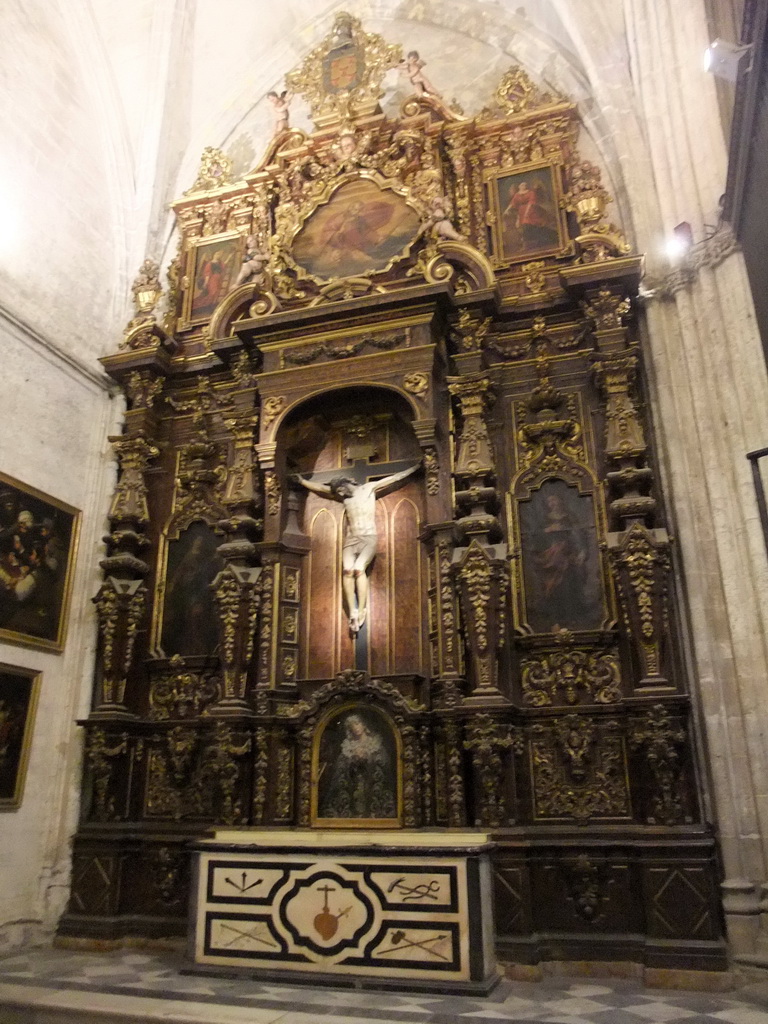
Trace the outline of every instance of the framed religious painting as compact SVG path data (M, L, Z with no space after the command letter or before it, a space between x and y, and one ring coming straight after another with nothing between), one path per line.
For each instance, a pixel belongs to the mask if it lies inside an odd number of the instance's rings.
M396 727L384 713L367 704L348 704L333 710L320 724L314 738L312 765L312 824L326 827L373 828L399 827L401 823L400 737Z
M0 663L0 810L16 810L21 804L32 738L35 714L40 686L41 672Z
M154 648L165 657L180 656L213 656L218 643L218 616L211 585L216 576L226 566L217 550L222 541L207 522L195 521L176 536L164 538L160 562L165 568L156 603L158 611L154 623Z
M601 630L608 616L593 494L580 492L578 488L559 478L548 478L531 493L529 498L518 502L520 560L522 569L522 620L529 631L535 634L546 634L565 629L576 631Z
M71 594L72 578L80 525L80 512L71 506L47 495L7 475L0 473L0 639L57 652L63 649Z
M306 219L293 238L290 255L297 268L318 281L359 276L386 270L399 258L405 255L419 232L420 220L417 210L397 191L380 185L370 178L361 177L346 182L332 191L327 201L320 204Z
M491 211L491 240L494 259L501 264L538 258L548 255L561 256L570 254L573 248L568 236L565 214L562 208L561 165L549 163L539 163L486 174L489 207Z
M186 268L187 285L185 290L183 317L186 327L210 320L217 306L228 293L237 279L245 249L245 238L237 231L196 240L188 250Z

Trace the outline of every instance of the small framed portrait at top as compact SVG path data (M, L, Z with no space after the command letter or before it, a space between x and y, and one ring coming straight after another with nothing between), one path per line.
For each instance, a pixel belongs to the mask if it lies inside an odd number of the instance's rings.
M489 203L492 213L492 247L495 258L500 262L505 263L528 260L549 255L567 255L573 250L568 235L565 215L561 205L561 171L559 165L547 163L494 172L487 180Z
M16 810L21 803L32 737L36 707L39 691L41 674L36 671L0 663L0 810Z
M210 320L217 306L226 296L236 280L242 264L245 244L244 236L237 232L230 232L216 236L210 236L197 241L189 250L186 262L188 285L184 294L183 319L187 325L197 324Z
M0 640L59 652L63 649L71 594L72 578L80 525L80 511L0 472Z

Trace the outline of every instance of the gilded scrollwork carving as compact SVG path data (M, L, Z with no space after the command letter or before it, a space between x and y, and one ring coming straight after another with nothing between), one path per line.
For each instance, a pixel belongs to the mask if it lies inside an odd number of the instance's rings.
M220 656L223 671L224 693L220 706L231 705L245 705L245 694L246 678L254 648L257 620L261 599L259 580L262 570L254 567L229 564L216 577L211 585L219 616Z
M341 122L346 118L373 113L383 92L382 83L385 72L397 66L402 59L402 47L395 45L387 44L381 36L364 32L358 19L346 13L339 13L335 18L330 35L304 59L300 67L286 76L286 84L289 90L303 96L310 104L312 118L319 127ZM337 86L332 90L327 89L326 82L332 68L337 69L334 79Z
M540 294L545 290L546 284L546 277L545 273L546 265L545 261L532 261L521 266L521 273L523 274L525 286L530 293L536 295Z
M422 401L426 399L429 388L429 378L427 374L419 371L414 371L404 376L403 381L403 387L406 391Z
M100 727L88 729L86 748L86 760L91 774L93 793L92 817L98 821L106 821L115 820L115 795L110 793L110 784L116 771L116 759L124 757L128 750L128 735L124 732L118 735L108 734L106 730Z
M103 712L110 708L120 712L126 712L124 704L127 676L132 663L136 634L145 612L147 599L146 588L141 580L123 580L107 577L94 600L101 639L102 679L99 709Z
M255 732L255 756L253 768L254 772L252 810L254 825L260 825L264 823L267 798L269 760L268 753L268 730L263 726L259 726Z
M399 331L365 335L353 341L323 342L309 346L305 345L283 349L281 353L281 368L290 365L304 366L323 358L334 361L351 358L359 354L367 347L382 351L390 351L407 343L407 333Z
M626 819L631 815L626 758L623 741L616 722L609 722L599 726L583 716L569 715L546 724L537 724L532 727L530 742L535 818L539 820L554 819L570 819L581 822L597 819Z
M449 391L456 398L461 411L462 423L457 445L456 464L455 473L473 477L480 477L493 472L494 466L493 450L484 416L486 409L491 403L493 394L490 379L482 375L473 375L465 378L454 378L449 385Z
M658 823L668 825L680 824L686 820L684 798L686 791L682 776L681 753L686 740L685 730L673 719L668 710L663 704L656 704L644 714L634 719L629 734L630 748L642 752L644 760L650 770L654 783L647 819L652 824Z
M293 804L293 749L284 742L280 747L278 753L276 782L275 787L275 817L281 821L288 821L292 818Z
M150 519L147 504L147 491L144 475L149 465L159 454L159 449L141 436L133 437L117 436L109 438L119 462L120 474L110 508L109 516L113 522L132 523L139 527L145 526Z
M608 536L609 553L615 569L623 614L627 626L636 642L641 659L644 683L662 685L665 681L662 662L664 644L667 637L669 618L669 578L670 566L669 539L665 530L648 528L636 520L626 531Z
M582 303L582 307L586 316L593 321L598 332L606 331L621 330L624 324L624 319L629 313L631 309L631 303L629 299L616 294L609 289L604 287L599 290L597 294L591 297L589 301Z
M440 489L439 466L439 462L436 448L432 445L424 449L423 458L427 493L432 496L438 495Z
M150 688L150 718L157 720L196 718L207 713L208 708L221 697L221 686L219 676L209 670L191 670L180 655L175 654L170 660L167 670L158 673L153 677Z
M284 395L266 397L262 405L262 421L264 428L269 428L284 409L286 400Z
M508 571L506 559L506 548L502 545L490 546L473 539L469 546L454 553L454 571L460 599L472 669L473 697L498 697L498 651L504 640L505 610L508 588Z
M212 729L178 725L171 728L149 751L148 778L145 813L150 817L178 820L201 819L232 825L244 822L243 810L237 792L242 776L242 758L252 749L249 735L238 739L234 730L221 720Z
M258 663L258 674L260 687L268 686L271 681L272 659L272 646L275 610L275 565L268 562L263 568L260 580L260 586L261 592Z
M470 752L479 782L479 808L475 823L476 827L497 828L507 823L508 814L503 783L504 774L502 752L512 747L514 741L507 725L497 721L487 714L474 716L467 727L463 746Z
M163 904L170 907L180 904L184 901L188 870L189 858L185 850L162 845L154 850L150 857L150 865L153 887L157 892Z
M572 859L563 859L560 863L560 868L565 880L570 899L578 915L589 923L597 922L601 916L599 912L601 904L608 899L606 871L604 865L600 865L584 852Z
M278 515L280 511L282 491L279 479L277 473L272 470L267 470L264 475L264 487L267 505L267 514L272 517Z
M481 350L486 336L490 328L492 321L492 317L483 317L473 314L470 310L464 309L459 315L458 321L453 327L451 331L452 336L460 352L476 352Z
M130 410L151 409L163 390L164 379L145 370L143 371L133 371L126 376L124 387Z
M601 704L612 704L621 701L620 670L619 660L616 654L570 647L563 650L549 652L527 658L523 662L521 672L523 700L526 705L536 707L548 706L562 702L573 705L578 703L582 692L586 701Z
M222 150L208 146L203 151L197 177L191 188L186 191L183 195L189 195L194 193L216 189L231 182L233 162Z
M513 66L503 76L496 89L495 98L500 108L507 114L516 114L545 107L557 102L562 102L561 98L555 96L550 92L539 89L521 66Z
M465 798L465 787L462 760L461 724L455 719L449 719L445 726L445 744L447 751L448 773L447 785L448 795L448 821L450 827L460 827L466 823Z

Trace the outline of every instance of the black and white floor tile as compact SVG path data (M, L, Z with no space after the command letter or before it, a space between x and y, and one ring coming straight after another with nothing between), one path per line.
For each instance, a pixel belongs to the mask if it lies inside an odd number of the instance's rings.
M24 1004L23 992L29 993L30 1002L49 1007L66 1004L75 1018L78 1008L107 1010L111 1000L143 1022L166 1019L252 1022L258 1024L371 1024L381 1021L414 1024L493 1024L498 1021L551 1024L768 1024L768 1000L762 1006L736 991L723 994L650 989L635 981L549 977L539 982L502 981L487 998L412 994L269 984L245 977L235 979L183 973L189 965L180 954L125 951L91 953L54 949L34 949L0 958L0 1021L25 1020L18 1007ZM172 1007L194 1007L194 1014L174 1011ZM3 1006L16 1008L3 1014Z

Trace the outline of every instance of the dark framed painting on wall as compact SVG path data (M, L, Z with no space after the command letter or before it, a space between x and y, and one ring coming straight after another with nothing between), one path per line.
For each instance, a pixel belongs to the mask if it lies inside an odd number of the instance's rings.
M492 249L497 260L504 263L527 260L548 255L566 255L571 251L561 199L560 166L555 164L536 164L499 172L487 177L492 214Z
M32 737L36 707L40 688L41 673L0 663L0 810L16 810L21 803Z
M73 569L76 554L80 522L80 511L7 475L0 473L0 639L58 652L63 649L70 601Z
M575 631L600 629L606 617L601 563L593 498L591 494L581 494L577 488L560 479L550 478L518 505L525 617L528 628L536 635L564 629Z
M317 731L313 752L312 791L313 823L334 827L399 827L401 820L401 794L399 736L394 726L382 712L368 705L349 704L333 711Z
M210 584L226 565L217 551L221 541L209 524L203 521L195 521L176 537L166 542L164 561L165 568L160 619L155 624L155 644L165 656L213 656L218 643L218 615Z
M183 318L186 325L201 323L210 319L219 303L227 295L239 272L244 252L244 238L240 233L232 232L196 241L189 251L187 261L187 273L188 285L185 291Z

